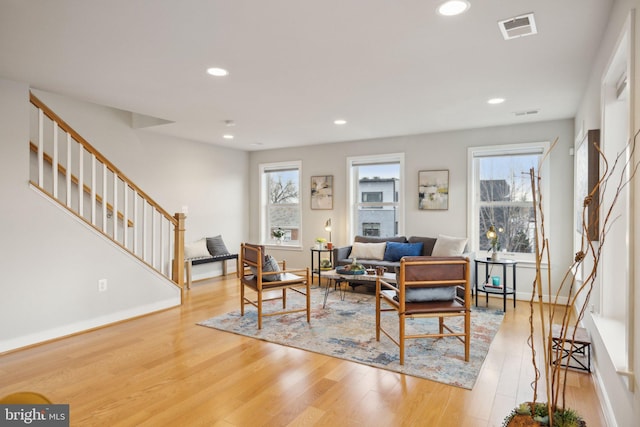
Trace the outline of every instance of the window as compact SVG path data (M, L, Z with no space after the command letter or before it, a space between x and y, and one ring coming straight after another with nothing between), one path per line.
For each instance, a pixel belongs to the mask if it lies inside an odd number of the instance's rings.
M384 192L381 191L377 192L362 192L362 202L367 203L381 203L383 200L383 193Z
M356 235L384 237L396 236L403 229L402 180L404 169L404 153L373 156L351 157L347 159L349 182L349 237L352 241Z
M379 237L380 235L380 223L363 223L362 227L363 231L362 235L364 236Z
M539 170L539 165L548 146L547 142L541 143L469 148L470 176L469 191L471 212L469 223L471 245L475 251L488 251L491 246L486 234L490 226L494 226L498 234L497 250L509 255L521 261L535 261L535 230L533 200L530 175L529 171L533 168L536 174L545 174L545 168ZM547 212L549 199L547 198L543 207ZM548 187L548 177L541 182ZM548 190L543 190L545 194L549 194ZM549 230L547 222L547 234Z
M283 163L260 164L261 205L260 232L262 244L275 244L280 243L272 233L277 230L284 232L281 244L289 246L299 246L301 241L301 232L300 228L301 220L300 187L301 162L283 162Z

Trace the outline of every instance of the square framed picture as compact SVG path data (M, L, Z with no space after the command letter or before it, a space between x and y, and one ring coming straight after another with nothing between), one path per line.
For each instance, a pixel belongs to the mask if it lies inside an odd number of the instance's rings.
M419 188L418 201L419 210L448 210L449 175L449 170L432 170L430 171L419 171L418 184Z
M323 176L311 176L311 209L328 210L333 209L333 175L327 175Z

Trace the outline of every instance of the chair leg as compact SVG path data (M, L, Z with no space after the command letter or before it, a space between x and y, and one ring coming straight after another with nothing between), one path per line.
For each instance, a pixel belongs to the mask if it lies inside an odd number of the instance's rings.
M283 309L286 309L286 288L282 289L282 305Z
M405 342L405 315L400 313L399 318L399 337L400 361L400 365L404 365Z
M241 309L241 316L244 316L245 296L245 289L244 284L240 283L241 290L240 291Z
M310 288L310 284L308 279L306 282L306 308L307 318L307 322L310 323L311 301Z
M465 343L464 341L465 347L465 361L467 362L469 361L470 353L470 314L468 311L465 316Z
M262 292L258 291L257 307L258 325L258 329L262 329Z
M376 297L376 341L380 341L380 332L381 312L380 314L381 306L381 298L378 290Z
M443 317L439 317L439 332L441 336L444 332L444 319Z

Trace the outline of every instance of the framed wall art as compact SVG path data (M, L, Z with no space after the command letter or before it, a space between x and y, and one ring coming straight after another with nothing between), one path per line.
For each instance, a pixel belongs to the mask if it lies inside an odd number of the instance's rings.
M433 170L429 171L419 171L418 184L418 205L420 210L448 210L449 175L449 170Z
M311 209L329 210L333 209L333 175L327 175L323 176L311 176Z

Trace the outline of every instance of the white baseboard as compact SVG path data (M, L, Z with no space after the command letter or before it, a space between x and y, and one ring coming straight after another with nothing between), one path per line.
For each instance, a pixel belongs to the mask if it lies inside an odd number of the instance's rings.
M592 363L594 379L596 393L601 404L601 409L603 413L605 418L606 426L611 427L618 427L617 423L614 416L614 412L607 394L603 391L605 390L603 382L596 363Z
M7 340L0 342L0 353L18 349L51 340L60 338L99 327L151 313L180 305L180 296L177 297L121 311L75 323Z

